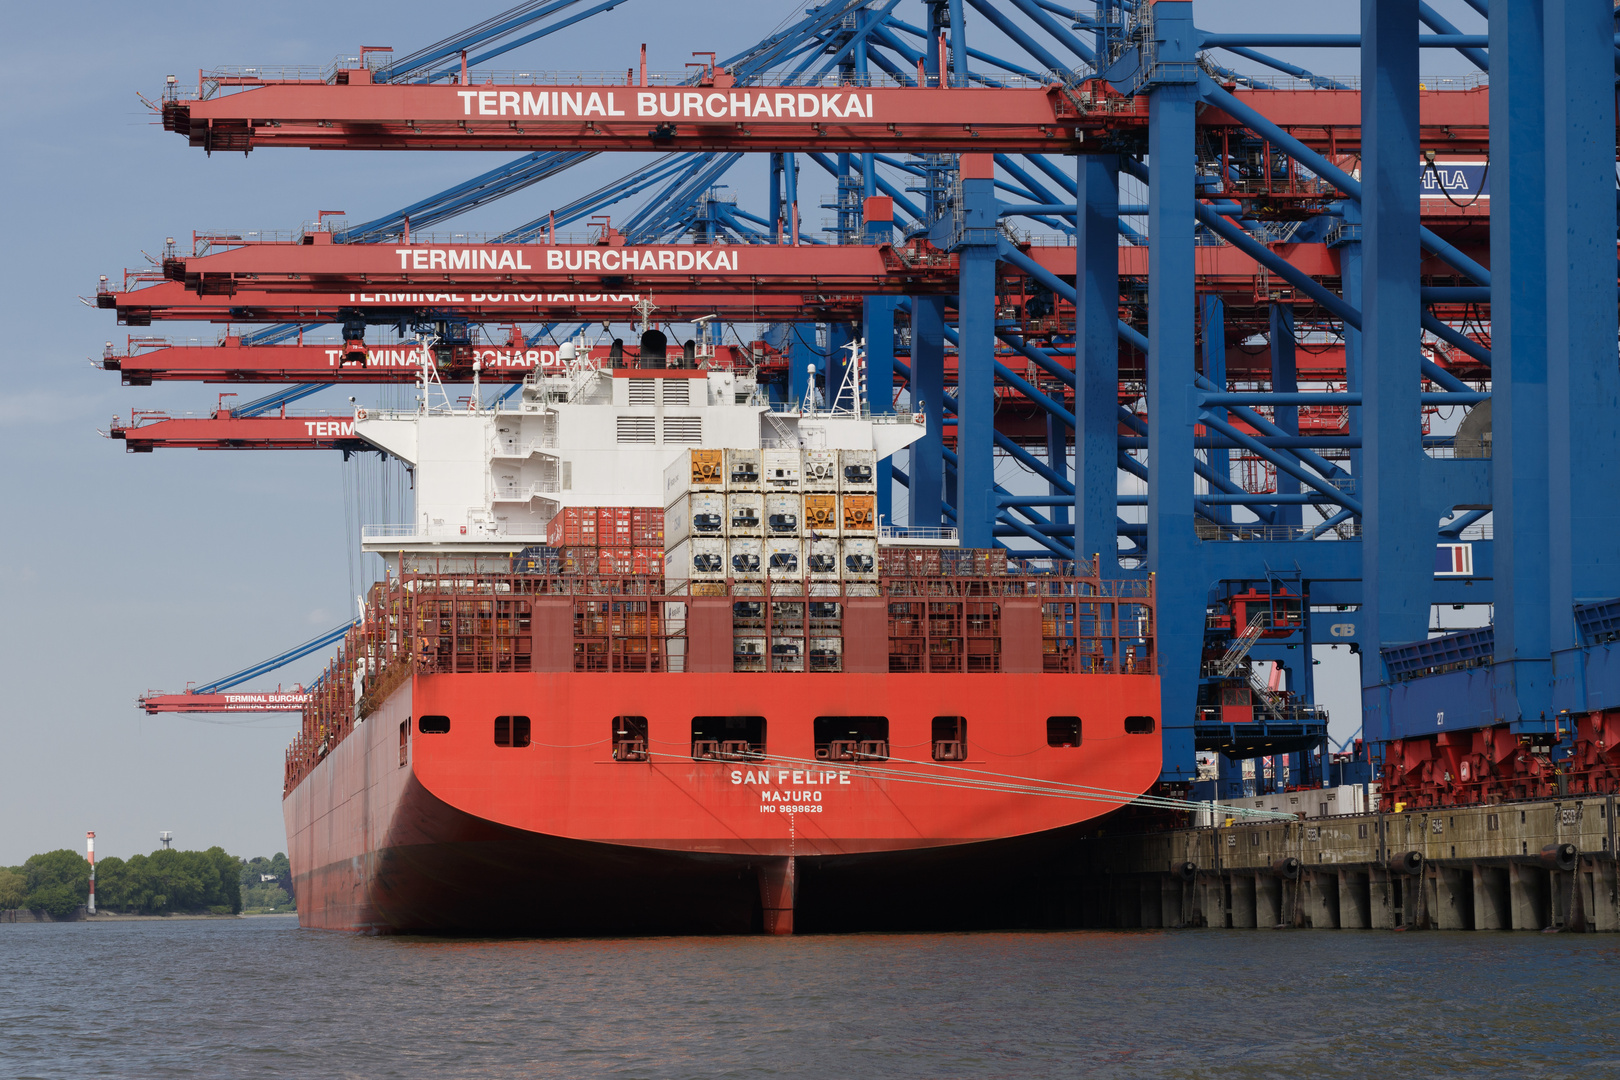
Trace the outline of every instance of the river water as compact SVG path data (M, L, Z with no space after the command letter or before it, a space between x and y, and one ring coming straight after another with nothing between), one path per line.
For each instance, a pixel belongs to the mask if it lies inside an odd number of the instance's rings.
M1109 1078L1620 1077L1620 936L1438 932L1172 931L530 941L364 938L299 930L291 917L269 919L0 925L0 1077L710 1078L723 1077L1105 1077Z

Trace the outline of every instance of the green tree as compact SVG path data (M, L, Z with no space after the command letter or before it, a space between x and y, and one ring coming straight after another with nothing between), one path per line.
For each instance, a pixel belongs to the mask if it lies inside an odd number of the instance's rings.
M0 869L0 910L7 910L22 907L27 893L27 879L18 869Z
M27 890L23 906L46 911L56 917L66 916L88 899L89 864L82 855L70 849L60 849L30 857L22 867Z

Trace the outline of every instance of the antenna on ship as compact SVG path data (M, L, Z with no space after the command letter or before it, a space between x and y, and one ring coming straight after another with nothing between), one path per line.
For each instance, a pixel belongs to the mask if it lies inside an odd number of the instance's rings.
M436 384L444 401L444 406L447 411L451 408L450 400L437 371L433 346L439 341L437 335L419 332L414 336L421 347L421 363L418 385L421 396L421 405L424 412L431 411L430 395L432 387Z
M652 326L651 314L659 308L649 295L639 299L632 309L639 314L639 330L643 333L647 332Z
M865 397L865 366L864 339L848 343L842 347L852 353L844 369L841 383L835 394L830 395L829 413L850 415L858 418L864 415ZM850 396L850 407L846 409L839 407L846 394Z

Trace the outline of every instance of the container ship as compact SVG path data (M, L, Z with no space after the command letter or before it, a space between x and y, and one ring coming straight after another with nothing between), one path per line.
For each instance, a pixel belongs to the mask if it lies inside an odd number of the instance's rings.
M745 369L725 370L690 354L665 357L653 330L636 356L561 348L558 366L531 374L513 400L494 408L434 405L430 364L414 412L356 412L355 434L412 468L416 503L412 523L366 527L363 544L387 564L338 654L317 683L285 762L284 813L303 926L357 932L528 935L804 932L1028 923L1022 874L1052 872L1086 823L1142 795L1160 775L1151 580L1103 580L1095 562L1010 559L1005 551L959 549L951 532L893 529L875 515L878 464L922 435L922 416L868 414L855 392L839 408L766 403Z

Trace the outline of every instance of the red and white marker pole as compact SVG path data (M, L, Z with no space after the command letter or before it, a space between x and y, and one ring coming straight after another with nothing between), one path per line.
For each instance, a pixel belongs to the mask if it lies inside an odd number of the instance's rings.
M94 832L90 830L87 834L87 858L90 867L87 909L88 914L96 915L95 886Z

